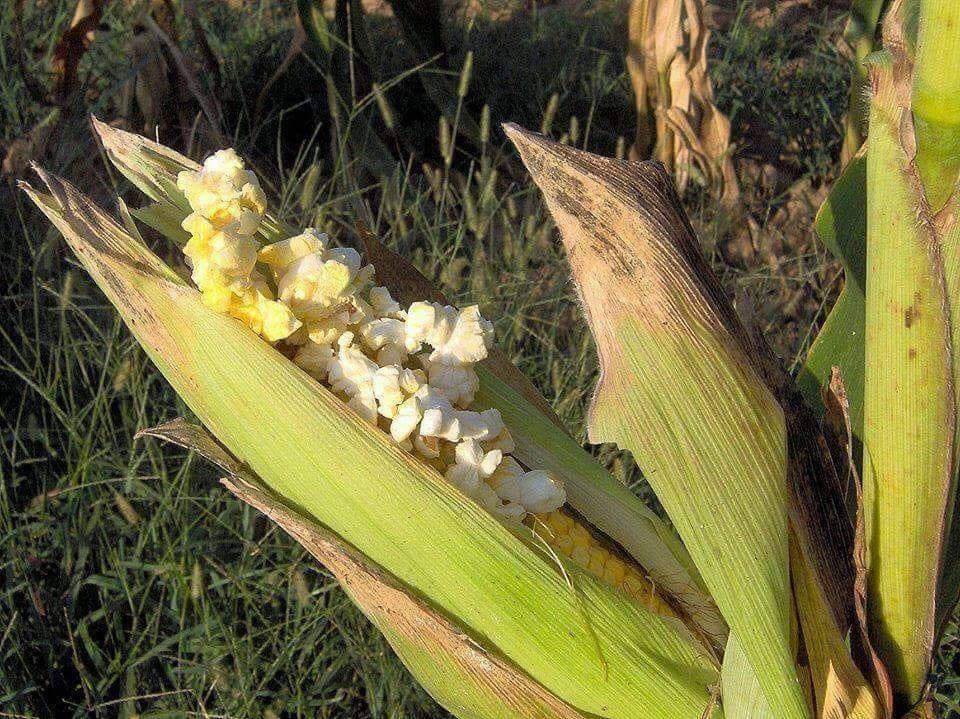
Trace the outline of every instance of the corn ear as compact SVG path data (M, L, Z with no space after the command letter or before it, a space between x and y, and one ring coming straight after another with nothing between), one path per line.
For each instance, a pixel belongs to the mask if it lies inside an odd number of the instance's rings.
M852 658L844 642L845 628L838 627L827 597L799 544L792 540L790 553L794 593L812 680L817 719L882 719L888 715Z
M706 688L717 682L716 668L680 622L654 614L571 564L561 568L531 539L515 535L426 466L397 448L387 435L363 422L335 397L239 323L202 305L198 292L184 285L159 259L63 180L41 173L50 194L25 186L29 196L59 229L161 371L215 437L290 506L324 526L445 616L456 618L470 634L483 637L497 653L524 670L535 681L580 712L610 717L699 718L711 699Z
M480 388L475 403L478 408L494 407L499 409L517 444L516 458L528 466L551 470L564 481L570 505L628 552L644 569L653 583L676 604L679 611L688 617L691 628L712 649L720 649L726 640L726 626L688 553L670 528L623 485L613 479L564 429L549 405L532 384L496 347L489 358L479 366ZM127 133L95 120L93 125L111 161L144 192L149 188L165 188L151 196L158 202L134 211L136 217L176 242L183 235L171 226L178 224L187 213L179 209L183 198L175 185L176 171L198 167L192 161L139 135ZM366 232L361 232L367 258L377 269L378 279L403 303L426 299L446 303L446 299L411 263L381 245ZM281 228L281 223L268 215L267 228ZM280 239L283 231L270 229L268 239Z
M747 357L748 343L701 255L667 176L657 165L610 160L567 148L510 124L505 128L546 199L562 236L601 358L601 376L588 418L590 441L613 441L631 450L677 528L756 675L768 705L777 707L778 717L802 719L809 714L796 674L790 640L791 599L788 578L786 433L783 412Z
M895 44L891 50L875 56L871 68L872 98L870 145L867 158L867 271L864 425L864 493L868 555L870 608L878 647L890 670L898 705L909 706L918 700L929 668L935 636L935 597L952 491L955 418L947 292L940 230L928 211L923 188L913 161L914 131L910 109L910 62Z

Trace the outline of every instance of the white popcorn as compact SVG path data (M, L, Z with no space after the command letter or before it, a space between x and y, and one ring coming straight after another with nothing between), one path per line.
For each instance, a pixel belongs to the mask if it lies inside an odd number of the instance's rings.
M243 235L253 235L257 230L266 208L266 198L254 173L245 169L243 161L233 149L219 151L207 158L199 171L183 170L177 176L177 186L184 194L194 214L209 220L216 229L224 229Z
M411 396L400 404L390 424L390 433L395 442L401 443L408 441L409 437L414 433L423 415L418 396Z
M424 410L420 428L421 435L428 437L436 437L456 442L461 437L458 419L451 413L446 413L438 406Z
M463 407L467 407L472 403L479 388L479 379L473 368L468 365L447 365L425 359L421 354L421 363L427 371L428 380L433 387L449 399L451 403Z
M408 351L418 351L423 342L434 348L429 357L429 362L455 366L475 363L485 358L492 343L493 325L482 318L476 305L465 308L459 312L454 308L436 303L416 302L411 305L407 313L406 328Z
M455 464L447 471L456 473L471 472L481 479L489 477L495 472L503 459L503 455L499 450L485 451L477 440L467 439L457 444L455 454Z
M483 506L486 510L492 513L496 513L502 508L503 504L495 493L487 484L480 482L470 494L470 496Z
M349 302L356 276L356 272L347 265L335 259L324 259L323 253L312 253L297 260L287 268L278 281L278 297L288 304L300 320L307 322L320 320L339 310L344 303Z
M366 323L361 327L360 335L366 346L376 351L389 343L403 345L405 338L405 330L404 323L400 320L392 318L379 318Z
M348 400L348 406L359 414L365 420L375 425L378 414L377 403L371 387L365 385L352 397Z
M360 336L365 346L376 353L377 361L381 366L393 364L402 365L407 359L407 353L405 345L405 329L403 321L395 318L380 318L364 323L360 329Z
M379 413L388 419L396 416L399 406L411 395L419 389L422 383L416 371L394 365L380 367L375 373L373 379L373 390L379 406Z
M563 505L566 500L565 491L561 482L544 470L532 470L524 474L520 482L520 496L519 503L530 513L545 513L554 511Z
M518 504L531 513L546 513L556 510L565 503L566 497L562 482L544 470L525 471L512 457L505 457L488 481L491 487L501 500Z
M483 480L495 472L502 459L502 453L497 450L485 452L477 441L469 439L457 444L455 456L456 460L454 464L448 468L445 474L447 480L472 497L476 495Z
M378 369L376 363L371 360L359 349L352 345L353 333L347 332L340 337L338 354L328 362L328 379L334 392L343 394L350 398L361 396L366 407L372 401L375 417L376 413L376 404L373 389L373 378Z
M459 421L461 437L479 440L484 440L496 437L503 431L504 426L500 412L496 409L490 409L480 412L465 410L458 411L455 415Z
M434 303L424 302L415 302L408 308L406 320L406 327L407 349L412 352L418 351L424 342L433 346L440 344L448 337L456 321L457 313L455 308Z
M391 295L389 291L386 287L372 287L369 292L367 300L371 307L375 316L379 318L389 317L395 319L405 319L405 314L401 309L399 304Z
M299 235L264 247L259 251L258 260L270 267L277 284L277 296L291 308L299 319L309 326L322 322L333 314L347 312L347 324L354 324L373 317L373 309L359 296L373 278L373 267L369 265L364 267L359 253L355 249L328 247L328 236L313 228L308 228Z
M500 498L505 501L518 502L521 496L520 482L525 470L513 457L506 456L489 479L488 483Z
M449 334L444 338L436 337L440 342L430 341L434 349L430 356L430 362L448 365L472 364L485 359L492 343L493 333L493 324L481 317L478 306L472 305L460 311Z
M387 418L395 417L399 406L406 398L400 387L400 376L401 370L398 366L392 365L379 368L375 373L373 379L373 389L378 405L378 410L381 415Z
M455 442L460 439L460 424L457 416L458 412L444 396L435 392L427 383L416 392L423 410L423 417L420 427L420 435L440 438Z
M504 426L500 433L490 439L484 440L484 447L487 449L500 449L505 455L513 453L516 448L516 444L508 428Z
M440 441L435 437L425 437L421 435L414 435L413 448L418 454L427 459L437 459L440 455Z
M505 502L496 507L492 510L493 514L498 517L507 524L520 524L526 516L527 511L521 504L510 502Z
M334 355L333 349L329 345L316 343L309 341L299 347L293 358L293 362L317 379L324 381L327 377L329 364Z
M259 251L258 260L273 270L275 280L279 280L285 270L297 261L309 255L316 254L322 254L326 250L329 240L328 236L313 228L306 228L302 233L293 237L264 246Z

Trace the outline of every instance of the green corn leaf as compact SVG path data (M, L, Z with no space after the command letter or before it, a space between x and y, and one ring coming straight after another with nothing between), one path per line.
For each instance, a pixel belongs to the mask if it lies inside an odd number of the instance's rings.
M864 416L864 495L869 576L869 605L877 646L889 668L898 705L904 708L918 701L930 664L935 634L935 597L952 491L955 418L947 294L940 231L927 212L923 189L909 150L914 143L909 100L910 61L895 49L876 58L871 68L872 93L870 146L867 158L867 281Z
M726 626L689 556L671 528L607 472L565 432L546 401L511 362L494 349L493 356L479 367L480 389L476 401L477 407L496 407L502 414L519 446L513 455L528 466L552 470L564 481L571 506L622 547L639 562L657 586L676 600L677 608L691 619L691 627L713 647L722 647L726 637ZM197 164L180 155L179 165L154 160L158 157L176 157L176 153L136 134L126 133L94 120L94 126L111 160L142 189L163 186L169 194L156 194L157 202L133 212L136 217L176 242L186 241L178 224L188 212L180 208L184 200L174 185L177 171L196 168ZM404 303L426 299L447 302L434 286L410 263L363 233L367 258L377 269L379 282L388 287L394 296ZM296 233L268 215L268 242Z
M453 619L544 688L580 712L612 717L701 717L710 700L708 688L718 683L717 669L679 621L655 614L570 565L561 568L531 538L510 532L431 469L397 448L386 434L366 424L335 397L234 319L213 312L155 256L62 179L44 175L50 194L24 189L58 228L157 366L193 411L225 447L267 484L288 506L324 526L442 614Z
M814 226L819 239L843 265L844 283L842 291L808 352L805 363L798 377L797 384L809 405L823 411L822 389L829 385L832 367L839 367L846 387L852 428L855 437L861 439L863 422L864 312L866 234L866 158L864 149L850 163L836 182L817 215Z
M704 260L667 175L656 165L609 160L555 143L510 124L505 128L544 194L559 229L601 354L601 377L589 414L590 441L612 441L630 449L673 521L756 676L767 702L784 719L808 717L808 709L796 675L790 640L791 600L788 575L786 427L781 409L748 357L749 341Z
M867 71L863 60L876 49L880 19L889 0L852 0L848 21L844 30L843 36L853 55L848 109L844 119L845 129L841 158L844 162L855 155L863 142L865 136L868 107L866 92L868 85Z

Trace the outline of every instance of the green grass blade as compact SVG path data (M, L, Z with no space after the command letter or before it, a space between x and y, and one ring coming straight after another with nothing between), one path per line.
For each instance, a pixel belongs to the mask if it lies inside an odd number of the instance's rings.
M922 188L908 149L914 139L909 109L909 61L899 54L883 54L870 69L873 88L870 145L867 160L867 270L864 429L864 494L869 575L869 608L878 647L889 668L898 704L904 708L917 702L929 669L935 634L935 596L952 484L955 413L951 371L951 350L943 260L938 233L926 209Z
M652 613L571 566L564 572L532 542L522 541L428 468L396 447L387 435L365 424L340 401L236 321L205 308L196 292L163 268L163 263L61 179L47 177L50 195L26 188L33 200L57 226L163 374L212 433L292 508L318 521L448 617L454 617L536 681L581 712L614 717L699 718L710 700L707 688L718 681L717 671L680 623Z
M678 530L757 677L767 701L785 719L807 717L808 710L797 678L790 641L791 600L788 577L786 430L782 411L746 354L749 341L705 263L666 174L656 165L610 160L563 146L512 125L505 127L546 198L561 233L601 356L601 378L590 412L590 441L612 441L631 450Z

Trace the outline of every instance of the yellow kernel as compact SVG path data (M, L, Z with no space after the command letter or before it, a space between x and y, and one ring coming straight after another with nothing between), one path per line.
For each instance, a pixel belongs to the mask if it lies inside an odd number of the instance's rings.
M588 566L590 559L590 552L588 547L581 545L575 545L570 553L570 559L580 566L585 568Z
M562 512L556 511L547 515L547 524L555 534L560 535L568 534L574 527L574 520Z
M599 547L594 546L588 550L590 558L587 567L587 569L598 577L602 575L608 553Z
M611 555L604 564L602 579L608 583L615 586L623 582L627 574L627 566L619 559Z
M575 546L587 548L593 544L593 536L583 526L576 524L572 529L570 534L574 542Z

